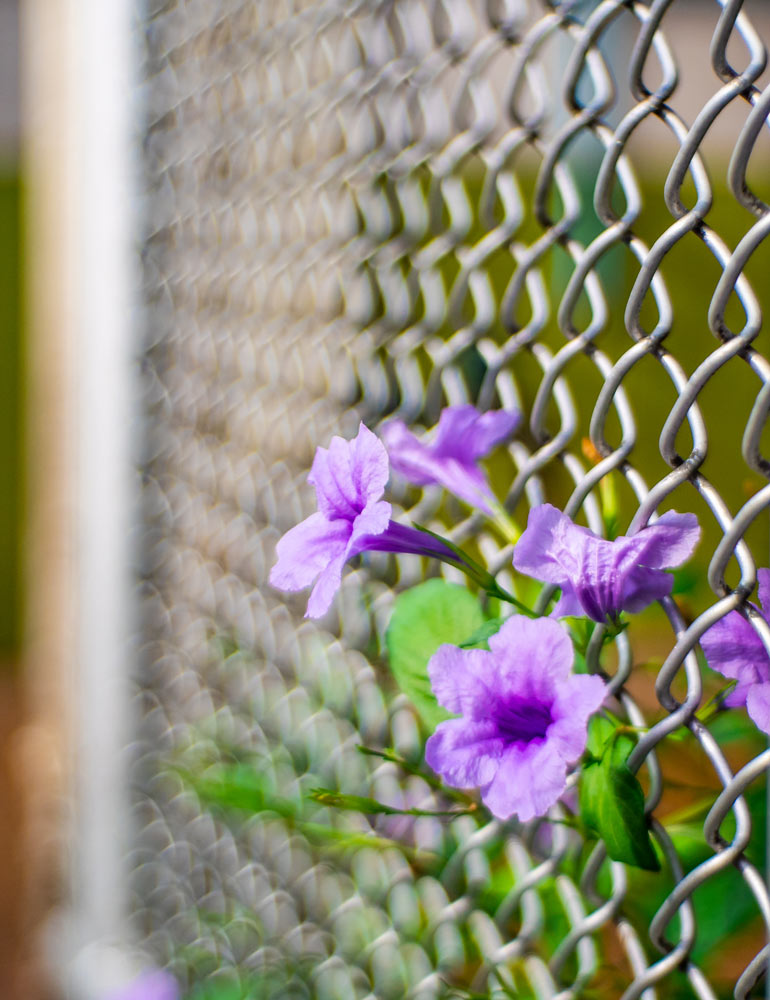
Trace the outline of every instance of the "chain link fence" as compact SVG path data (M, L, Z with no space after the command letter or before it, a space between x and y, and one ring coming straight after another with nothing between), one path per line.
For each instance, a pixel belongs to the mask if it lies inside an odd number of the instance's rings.
M768 170L767 11L761 3L609 0L219 0L148 1L142 22L147 226L144 253L146 446L144 468L143 651L135 689L140 723L134 790L139 831L132 863L134 919L148 951L200 996L349 997L705 998L762 996L770 904L765 876L766 772L770 753L738 709L706 726L695 715L717 687L696 647L709 624L746 600L768 555L770 363L763 352L762 307L767 294ZM400 805L440 808L440 797L410 765L421 753L417 719L383 667L382 636L397 591L418 581L427 568L411 557L377 555L346 576L334 610L319 625L302 621L304 598L287 600L266 585L277 538L313 509L306 478L315 447L392 414L431 427L444 404L522 408L530 423L496 460L491 475L510 512L524 523L528 507L549 500L602 533L601 484L612 477L621 531L667 508L696 511L704 530L695 573L678 577L676 592L616 639L611 682L633 724L649 727L633 752L665 864L657 876L627 869L556 821L504 825L473 818L362 817L307 802L307 792L322 785ZM480 521L432 489L401 488L394 496L411 520L477 545L504 581L512 556ZM360 746L394 748L402 763L361 755Z

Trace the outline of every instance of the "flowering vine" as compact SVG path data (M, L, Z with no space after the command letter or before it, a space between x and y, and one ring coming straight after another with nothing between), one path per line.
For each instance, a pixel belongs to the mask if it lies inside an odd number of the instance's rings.
M560 618L582 618L617 630L625 626L624 614L633 614L672 592L671 568L682 565L693 553L701 533L694 514L669 511L636 533L608 540L579 525L549 503L531 509L525 532L506 533L514 541L513 570L559 589L555 605L539 617L454 543L422 528L398 522L384 494L391 471L418 485L438 484L486 515L504 532L510 524L479 462L517 430L522 415L512 411L480 412L466 405L444 409L436 427L418 439L400 419L386 422L379 438L362 423L351 441L334 436L328 448L318 448L308 480L315 488L318 510L282 536L269 581L282 590L312 589L305 614L317 618L330 608L346 562L367 551L395 552L448 562L467 575L471 588L433 578L398 595L386 636L389 665L396 682L415 706L427 732L423 759L449 795L474 795L496 819L527 821L546 814L563 799L573 771L579 771L579 809L572 819L589 836L601 836L610 857L651 870L660 866L650 838L641 785L626 763L635 743L634 731L609 710L623 711L610 697L604 677L579 671L570 631ZM770 659L750 623L733 611L703 636L703 648L712 667L738 682L729 704L745 704L758 725L770 732ZM316 789L317 800L343 808L358 808L375 800ZM764 608L770 606L770 571L761 571L760 596ZM490 599L516 612L491 614Z
M489 640L489 651L442 645L427 664L430 681L439 704L460 717L440 723L426 743L425 761L452 786L480 789L482 801L496 818L506 819L515 814L522 822L544 814L565 792L567 769L579 759L586 747L588 718L600 708L607 694L605 683L598 677L572 673L574 654L567 632L553 620L511 616Z

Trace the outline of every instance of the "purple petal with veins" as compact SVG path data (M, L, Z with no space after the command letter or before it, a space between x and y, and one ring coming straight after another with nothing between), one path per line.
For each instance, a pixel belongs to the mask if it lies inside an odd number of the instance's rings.
M598 622L616 621L623 610L635 612L672 592L673 577L662 569L678 566L690 556L700 538L700 530L694 514L666 513L656 522L629 536L621 536L611 541L597 536L587 528L577 525L566 515L548 503L530 511L527 528L514 549L513 564L518 571L562 588L562 597L553 612L558 616L583 614Z
M588 718L600 708L608 691L600 677L571 673L573 653L569 637L561 625L551 618L531 619L513 615L490 640L490 650L466 650L443 644L427 664L431 685L439 703L461 717L440 723L426 745L425 760L450 786L480 789L483 802L496 817L504 820L516 814L522 822L545 814L565 791L567 773L586 748Z

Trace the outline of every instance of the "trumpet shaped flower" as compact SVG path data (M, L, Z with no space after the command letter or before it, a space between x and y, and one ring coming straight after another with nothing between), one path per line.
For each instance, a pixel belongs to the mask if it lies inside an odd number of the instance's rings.
M713 625L701 638L701 645L709 666L726 677L737 681L736 686L724 700L727 706L745 706L749 715L757 726L766 733L770 733L770 657L756 630L738 611L732 610ZM752 605L756 613L767 622L770 611L770 570L762 569L757 572L759 599L763 608Z
M562 625L550 618L531 619L513 615L489 641L489 651L442 645L427 664L432 689L440 704L460 717L442 722L427 742L425 760L451 787L480 788L482 800L493 815L504 820L515 814L522 822L545 814L565 791L568 770L586 750L588 718L600 708L607 694L605 683L598 677L572 673L573 647Z
M342 569L345 563L356 555L368 550L419 554L441 558L457 564L458 558L448 547L426 533L391 521L391 504L381 499L389 474L388 456L382 443L362 422L356 437L350 441L334 436L328 449L318 447L308 480L315 488L319 510L288 531L278 542L276 563L270 573L270 583L281 590L296 591L314 584L306 610L306 617L319 617L327 611L341 582Z
M517 428L522 416L516 411L493 411L481 413L471 404L446 407L441 413L437 427L424 438L417 438L400 419L391 420L382 427L381 433L389 454L392 467L411 483L418 485L439 484L463 501L490 514L490 502L494 497L484 474L476 463Z
M535 578L561 587L561 596L553 612L554 616L586 616L598 622L616 622L622 610L636 612L671 592L674 578L663 570L683 564L692 553L700 537L700 529L695 514L667 512L654 523L629 536L621 536L611 541L598 537L588 529L575 524L568 516L549 504L543 504L530 511L527 527L514 549L513 565L519 571Z

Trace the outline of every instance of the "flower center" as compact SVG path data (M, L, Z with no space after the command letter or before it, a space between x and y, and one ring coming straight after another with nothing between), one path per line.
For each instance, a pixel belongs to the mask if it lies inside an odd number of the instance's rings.
M538 701L513 695L502 698L493 711L495 721L501 734L506 740L514 742L526 742L545 737L548 728L553 721L549 706Z

